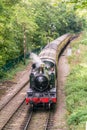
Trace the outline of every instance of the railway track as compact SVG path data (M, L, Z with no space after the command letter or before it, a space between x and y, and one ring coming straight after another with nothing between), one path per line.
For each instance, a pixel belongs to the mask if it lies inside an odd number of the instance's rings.
M49 111L46 122L44 130L48 130L52 129L53 123L53 119L54 115L52 110L51 112L49 109Z
M25 86L26 86L29 81L30 80L27 81L21 86L16 90L18 91L15 91L13 95L5 102L0 106L0 111L13 99L24 87Z
M30 63L28 68L22 76L18 82L17 80L17 82L14 86L13 84L13 88L12 91L2 98L2 100L0 100L0 111L14 98L24 87L25 86L27 85L29 81L29 77L30 73L31 63Z
M38 111L33 111L29 112L29 115L24 126L24 129L22 130L34 130L38 129L39 130L43 130L44 128L47 117L47 111L46 113L43 109L42 111L40 110L41 111L36 110Z
M9 129L14 130L21 130L22 129L23 130L22 127L24 121L28 115L29 106L26 106L25 102L23 102L16 111L6 124L3 129L4 130L11 130Z
M25 99L26 92L29 86L29 84L27 83L23 86L22 87L6 104L4 104L0 111L0 130L3 130L5 126L6 126L9 121L13 116L15 113L20 107L23 103Z
M25 125L23 129L24 130L28 130L29 125L33 114L33 111L31 109L28 114L28 117Z
M1 129L2 130L6 130L9 129L7 130L11 129L10 126L15 115L24 103L24 100L19 106L10 117L7 121L3 126Z
M30 110L28 114L28 116L24 124L24 127L21 129L26 130L36 130L36 128L40 130L50 130L52 128L53 122L53 115L54 115L53 111L48 110L50 111L48 111L44 110L46 111L42 110L38 111L39 110L35 111Z

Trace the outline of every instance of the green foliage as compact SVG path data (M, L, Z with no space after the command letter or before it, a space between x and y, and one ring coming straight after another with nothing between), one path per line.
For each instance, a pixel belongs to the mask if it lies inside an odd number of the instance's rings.
M9 80L13 78L13 77L16 73L25 69L26 69L26 68L30 61L28 58L26 61L26 65L23 64L23 62L18 63L18 64L13 67L11 68L13 69L6 71L8 72L4 72L0 70L0 82L5 80ZM3 79L2 77L3 74ZM2 76L1 74L2 72Z
M87 68L79 66L78 66L76 67L74 68L76 69L73 69L70 75L70 77L67 83L66 88L66 93L67 97L66 99L66 103L68 107L68 110L70 113L73 112L74 108L75 110L77 106L78 109L78 105L80 108L80 106L84 106L87 102L86 97L87 99L87 81L86 83L87 79L87 74L85 73L87 70Z
M86 122L87 120L87 108L86 107L84 108L84 107L77 110L79 111L73 112L73 114L71 114L70 118L68 120L69 125L73 124L74 125L78 125L79 123Z
M71 11L71 8L66 6L66 4L61 2L58 3L58 5L56 1L53 5L50 0L43 1L45 0L34 0L36 1L28 0L24 1L24 0L21 1L17 0L1 0L0 3L0 68L8 62L8 61L17 57L24 53L24 47L27 53L28 52L35 48L46 45L48 43L59 36L65 33L70 32L78 32L82 30L83 28L82 24L83 20L83 18L80 19L76 14L73 8ZM25 48L24 45L24 39L25 41ZM25 36L25 40L24 38Z
M83 36L80 42L81 44L86 45L87 45L87 31L84 32L84 38Z
M78 54L76 55L75 56L75 51L78 49L76 45L79 45L79 48L81 52L79 53L79 58L80 56L79 62L73 66L72 67L71 73L70 74L67 80L65 91L66 91L66 102L68 114L67 117L68 115L68 123L70 127L71 130L84 130L86 124L87 118L87 72L86 74L87 70L87 48L83 42L79 42L85 39L86 38L86 34L84 32L82 38L80 38L78 42L73 44L72 42L72 47L77 49L73 49L74 50L74 54L71 58L71 63L74 64L74 61L75 63L77 59L78 61Z
M75 4L75 8L86 8L87 6L87 0L67 0L66 2L70 3L74 3Z

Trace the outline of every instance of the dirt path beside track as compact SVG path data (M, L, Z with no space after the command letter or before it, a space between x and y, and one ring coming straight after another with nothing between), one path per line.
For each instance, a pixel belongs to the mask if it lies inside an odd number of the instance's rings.
M61 56L59 60L58 69L58 95L57 106L56 111L54 117L54 121L53 130L68 130L67 124L66 121L66 109L65 98L65 94L64 89L66 80L69 73L69 67L67 57L70 46L67 47L67 48Z
M24 70L17 73L12 80L8 81L7 81L0 83L0 107L1 109L2 105L6 103L6 101L7 103L9 99L20 89L23 85L24 84L29 80L29 74L31 66L31 64L29 64L26 68L25 70L24 68Z

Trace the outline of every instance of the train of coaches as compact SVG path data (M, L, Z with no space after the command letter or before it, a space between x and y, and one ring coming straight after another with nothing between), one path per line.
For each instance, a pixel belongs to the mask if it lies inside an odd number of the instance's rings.
M58 59L61 52L65 46L69 43L72 36L71 34L66 34L64 35L63 35L46 45L42 51L40 53L38 58L35 54L31 53L31 57L33 57L34 62L33 60L30 76L30 86L27 92L26 100L26 104L29 104L34 107L35 106L42 105L46 107L46 108L50 108L51 106L55 106L55 105L57 102L57 71Z

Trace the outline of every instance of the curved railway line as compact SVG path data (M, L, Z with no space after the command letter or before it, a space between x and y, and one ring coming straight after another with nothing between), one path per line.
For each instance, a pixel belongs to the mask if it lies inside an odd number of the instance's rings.
M33 122L34 124L36 119L36 127L41 126L43 126L38 130L42 129L40 130L44 129L45 130L50 130L52 126L53 122L53 115L54 115L52 111L44 112L39 111L39 112L37 111L36 113L30 110L29 112L29 106L26 107L26 104L24 103L25 99L26 92L29 86L29 80L25 80L27 81L25 82L18 87L17 91L15 91L13 95L9 96L11 97L3 103L1 103L0 110L0 130L7 130L11 129L13 130L11 127L14 127L14 129L15 130L16 129L14 125L14 121L16 125L17 117L18 113L21 118L24 116L24 118L25 119L21 120L21 124L19 120L19 122L21 125L24 121L25 123L25 125L21 126L22 127L17 130L21 129L26 130L33 130L32 125L33 127ZM74 36L71 40L75 39L74 38L74 37L76 38L79 36ZM23 115L20 114L23 112ZM43 120L43 121L40 120L44 119ZM13 126L11 125L12 123L13 125ZM38 120L38 125L37 123Z

